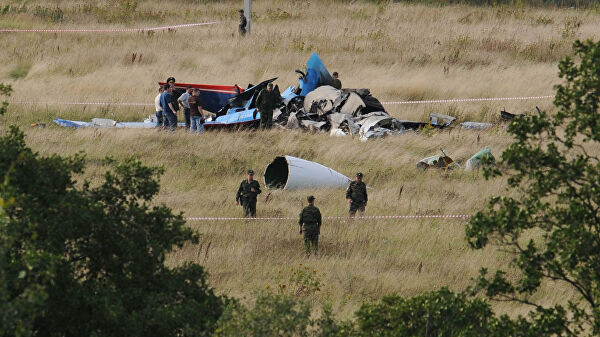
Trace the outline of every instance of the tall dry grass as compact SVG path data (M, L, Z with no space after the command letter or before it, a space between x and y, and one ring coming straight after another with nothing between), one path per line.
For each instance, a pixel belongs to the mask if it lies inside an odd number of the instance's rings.
M26 13L10 12L0 17L0 27L142 27L187 22L219 21L218 25L147 34L126 33L120 34L3 34L0 55L5 62L0 66L0 80L12 83L16 90L14 100L51 101L151 101L157 81L172 75L182 81L206 83L247 85L272 77L279 77L278 83L284 87L297 82L293 70L302 67L312 52L318 52L330 70L339 72L345 87L369 87L375 96L385 101L461 97L498 97L551 94L556 81L556 61L568 54L574 38L597 38L600 16L594 11L579 11L567 9L485 8L462 6L439 7L390 3L384 6L360 2L254 1L253 35L239 39L236 30L238 2L215 2L199 3L192 1L166 2L144 1L121 23L112 23L124 10L118 6L125 1L95 2L104 12L84 11L78 1L28 2ZM489 113L481 113L481 105L461 104L453 109L465 118L492 120L499 107L518 112L531 111L533 104L549 103L548 102L505 102L488 104ZM393 114L408 118L419 118L433 110L443 112L447 106L389 106ZM35 15L36 6L51 9L57 7L63 11L63 20L55 24ZM138 117L121 108L109 108L117 119ZM16 80L10 77L11 70L29 67L28 74ZM131 63L133 52L139 56ZM51 110L65 108L52 106Z
M149 164L165 166L166 170L157 203L164 203L188 216L241 216L241 208L235 206L235 192L247 169L253 168L261 182L266 166L277 155L288 154L319 162L349 176L360 170L365 173L365 180L370 187L367 215L450 214L470 214L484 206L489 195L505 193L503 179L484 180L480 172L417 170L415 164L421 158L438 153L440 148L461 163L485 144L497 155L510 141L502 128L483 133L455 130L429 134L411 134L363 143L357 139L333 138L327 135L277 130L266 132L211 132L199 137L181 132L166 134L148 130L69 130L52 128L30 130L27 134L28 143L43 154L87 152L89 163L85 178L97 181L102 178L101 159L108 155L121 159L131 155ZM296 221L224 221L188 222L189 226L202 233L200 245L186 247L170 256L168 263L174 265L187 261L197 262L208 268L211 283L220 293L251 299L257 289L278 286L282 276L301 265L315 270L323 285L320 292L308 298L315 303L332 303L341 317L348 317L361 303L392 293L410 295L444 286L459 290L469 285L480 267L498 268L506 265L508 257L491 249L476 252L469 249L464 238L464 220L357 220L352 222L324 221L320 240L321 255L306 259ZM265 189L258 202L258 215L268 217L296 217L308 194L314 194L324 216L346 215L345 190L321 189L290 191ZM573 295L562 285L547 288L537 296L543 300L553 302L569 298ZM498 309L508 312L522 312L525 308L499 304Z
M172 75L185 82L245 85L278 75L281 87L297 82L293 70L301 67L315 50L331 71L339 71L345 87L367 87L383 101L461 97L500 97L552 94L557 80L557 60L570 53L569 46L575 38L597 38L600 18L596 12L552 9L449 7L394 4L383 6L359 2L254 1L253 35L241 39L236 32L238 2L144 1L128 17L119 13L119 1L96 2L94 8L82 10L78 2L68 0L51 2L29 1L25 10L0 15L0 27L135 27L218 20L219 25L152 34L3 34L0 41L0 81L13 84L17 101L153 101L157 81ZM461 163L486 144L498 156L511 140L502 126L483 133L457 130L406 135L362 143L356 138L333 138L326 135L276 130L265 132L211 132L198 137L183 133L167 134L149 130L66 130L51 125L45 129L26 130L28 143L43 154L87 152L89 161L85 178L96 181L102 178L101 158L110 155L120 159L132 155L148 164L165 166L161 192L156 200L190 216L239 216L242 210L235 206L234 193L247 168L255 169L259 178L273 157L286 154L316 161L350 176L360 170L371 188L367 214L470 214L484 207L488 196L505 193L503 179L484 180L479 172L417 171L415 165L419 159L439 153L440 147ZM320 256L307 259L302 252L301 237L294 222L192 222L188 225L202 233L201 245L186 247L168 257L171 265L193 260L207 267L212 285L221 293L251 299L255 289L277 286L279 274L302 265L315 269L324 286L310 301L333 303L340 316L347 317L360 303L392 292L410 295L444 286L462 290L482 265L492 269L505 265L509 258L493 250L471 251L464 240L464 222L456 220L359 220L352 222L326 221L322 228ZM0 118L0 130L12 123L25 127L38 119L49 124L54 117L87 120L93 116L136 121L153 112L151 108L137 108L13 105L8 115ZM550 109L551 101L537 101L387 106L395 117L425 120L430 112L449 113L463 120L498 121L498 111L531 112L535 105ZM297 216L308 194L314 194L323 215L345 215L344 190L313 190L297 191L265 190L258 201L259 216ZM541 301L557 302L573 296L564 285L547 285L537 296ZM525 308L502 304L497 309L512 313L524 312ZM52 10L46 15L43 8L62 9L62 19L54 20ZM131 63L132 53L144 56Z

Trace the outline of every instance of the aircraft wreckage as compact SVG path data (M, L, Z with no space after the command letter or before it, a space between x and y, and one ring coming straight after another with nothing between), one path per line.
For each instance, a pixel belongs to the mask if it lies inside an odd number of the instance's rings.
M269 188L280 188L288 190L292 189L315 188L338 188L347 187L351 179L340 173L319 163L314 162L286 155L281 157L276 157L267 167L264 174L264 179L265 185Z
M441 129L448 127L454 122L455 118L450 116L432 113L428 122L403 120L394 118L388 114L379 100L371 95L369 89L336 89L331 86L333 78L317 54L313 53L306 64L306 71L295 70L299 74L298 87L290 86L280 94L280 103L273 113L273 120L275 127L287 129L303 129L315 131L328 132L333 136L358 136L362 140L402 134L411 130L417 130L426 126ZM237 85L231 86L183 83L176 82L173 94L176 100L188 86L199 89L204 111L211 112L204 125L205 129L229 129L252 128L258 126L261 114L256 110L256 100L258 93L277 78L271 78L256 85L250 84L245 90ZM119 122L109 119L95 118L90 122L56 119L55 124L74 128L87 127L124 128L154 128L156 121L152 115L143 122ZM463 122L459 126L464 129L483 130L493 127L491 123ZM515 115L502 111L502 118L512 119ZM279 93L279 87L275 86L274 90ZM157 84L163 85L164 81Z

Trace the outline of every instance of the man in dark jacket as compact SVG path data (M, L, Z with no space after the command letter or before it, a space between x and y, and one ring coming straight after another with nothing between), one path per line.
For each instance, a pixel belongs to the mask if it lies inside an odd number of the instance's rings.
M307 255L310 255L312 250L316 256L318 249L318 237L319 237L322 220L321 214L318 208L314 204L315 197L311 195L307 199L309 205L302 210L299 217L300 234L304 233L304 244Z
M361 216L364 212L367 204L368 199L366 186L362 179L363 175L360 171L356 175L356 181L351 182L346 192L346 198L350 206L349 211L349 216L353 218L358 210Z
M278 107L281 97L273 88L273 84L269 83L265 89L261 90L257 97L256 104L257 111L261 112L260 113L260 124L261 128L271 128L273 124L273 110Z
M259 182L253 179L254 174L254 170L248 170L248 174L247 179L242 181L236 195L236 205L242 204L244 211L244 217L256 217L256 209L257 195L261 193Z
M244 14L244 10L242 9L241 8L238 12L240 17L240 20L238 28L239 34L244 37L247 31L247 20Z
M172 131L175 131L177 124L177 117L174 111L174 106L172 100L173 86L165 83L164 87L164 91L161 96L161 103L163 110L163 123L165 130L168 128Z
M179 110L178 98L180 97L183 92L182 90L178 89L175 88L175 84L176 80L174 77L169 77L167 80L167 84L170 84L173 89L173 91L171 95L171 101L173 105L173 112L176 116Z
M204 131L203 122L204 124L204 115L202 107L202 102L199 95L200 91L198 88L194 88L192 92L192 96L188 97L188 101L190 108L190 124L191 122L190 131L192 134L195 130L199 134Z
M338 72L335 72L331 75L333 75L333 80L332 85L335 89L339 89L338 90L342 88L342 84L338 77Z

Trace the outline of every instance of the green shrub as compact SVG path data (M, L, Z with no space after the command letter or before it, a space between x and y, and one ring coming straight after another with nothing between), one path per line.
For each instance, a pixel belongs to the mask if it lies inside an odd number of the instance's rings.
M13 79L16 79L25 78L29 72L30 68L31 70L31 65L29 64L19 64L9 72L9 77Z
M33 12L34 16L50 22L57 23L64 21L64 13L61 8L57 7L55 8L51 8L36 6Z
M186 264L171 268L165 266L165 257L176 247L180 248L187 242L197 242L198 236L186 226L181 215L175 215L165 205L154 205L152 200L159 190L158 178L163 169L143 166L138 160L130 159L120 163L107 159L104 164L110 167L94 188L89 181L77 182L76 177L84 172L85 162L82 154L66 158L55 155L43 158L26 146L23 133L13 126L0 141L0 197L2 209L0 219L0 336L168 336L207 336L212 332L221 313L223 302L207 284L205 271L197 264Z
M238 302L231 302L226 308L218 323L215 335L216 337L261 336L276 336L285 337L308 336L308 330L307 329L310 324L310 310L308 304L304 302L296 300L290 296L265 291L259 294L254 307L250 308L244 306Z

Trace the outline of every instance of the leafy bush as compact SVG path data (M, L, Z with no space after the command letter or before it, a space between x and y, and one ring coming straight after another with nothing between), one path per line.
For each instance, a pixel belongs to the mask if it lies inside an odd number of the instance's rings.
M600 76L600 42L576 41L574 47L576 60L566 57L559 65L559 77L564 78L564 83L558 86L554 103L557 111L550 113L538 110L537 114L516 119L510 125L508 131L516 140L503 152L501 165L507 169L509 188L515 192L512 197L492 197L485 212L480 212L472 218L466 233L471 246L479 250L493 242L511 254L512 262L519 272L517 276L508 277L502 269L489 276L486 269L481 270L478 286L488 296L494 299L530 304L535 310L531 317L534 324L550 319L556 322L555 331L562 327L565 334L576 336L598 336L600 332L600 256L600 220L597 215L600 202L600 162L597 151L600 141ZM565 306L560 305L548 306L537 302L531 298L545 281L562 282L580 296ZM486 168L486 177L503 175L498 168Z
M295 300L292 296L271 293L265 291L260 293L253 308L248 308L236 301L230 303L227 307L218 323L215 336L219 337L234 336L282 336L280 337L308 336L308 330L307 329L310 324L310 310L308 305L304 302Z
M444 288L438 291L427 293L406 299L398 296L384 297L381 302L370 304L364 304L356 314L358 323L358 329L361 336L487 336L491 335L492 323L495 319L494 315L487 303L479 299L468 299L465 294L456 294Z
M26 146L23 133L12 126L9 132L0 139L0 197L2 209L0 224L0 336L36 336L40 335L75 336L205 336L211 333L222 310L223 302L206 283L206 275L201 266L190 263L170 269L164 264L166 255L175 247L182 247L185 242L197 242L198 236L185 226L181 215L175 215L164 205L150 206L159 188L158 178L163 169L146 167L136 160L130 159L120 163L110 160L105 163L110 169L104 174L104 180L94 187L87 180L79 184L74 178L83 172L85 164L83 155L64 158L59 156L41 157Z
M0 96L10 96L12 91L12 89L11 85L5 85L4 83L0 83ZM7 101L3 101L1 105L0 106L0 116L4 115L6 113L8 106L9 105Z
M286 279L284 271L279 271L276 281L277 281L278 292L283 295L287 295L295 297L304 297L313 295L321 291L322 283L317 274L317 270L306 267L301 264L296 268L291 267Z

